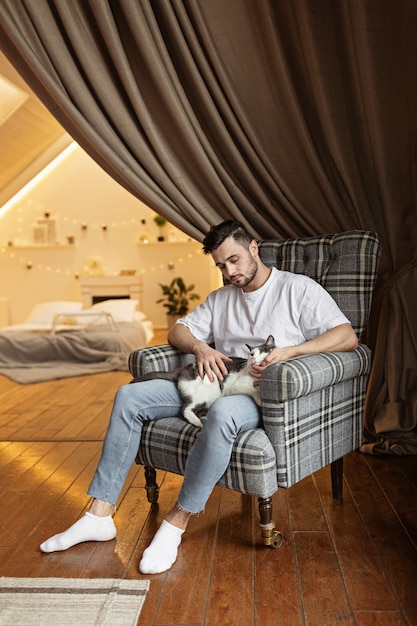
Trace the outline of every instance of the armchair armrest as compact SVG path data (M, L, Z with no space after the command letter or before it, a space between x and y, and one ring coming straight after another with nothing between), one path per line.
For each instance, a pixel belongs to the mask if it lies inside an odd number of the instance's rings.
M194 355L184 353L168 344L161 344L161 345L149 347L132 351L129 356L128 363L129 370L133 377L136 378L153 371L170 371L176 368L183 367L195 360Z
M271 365L263 372L260 385L262 401L270 403L274 400L278 403L289 401L353 378L369 374L371 362L371 351L367 346L361 344L356 350L347 352L320 353L299 357Z

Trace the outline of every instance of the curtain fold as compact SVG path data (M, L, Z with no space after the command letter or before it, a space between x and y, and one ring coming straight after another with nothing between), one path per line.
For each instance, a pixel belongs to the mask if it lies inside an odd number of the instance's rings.
M0 0L0 44L4 53L69 134L122 186L198 241L212 224L228 218L240 219L259 238L277 238L335 232L357 228L378 231L384 250L379 281L367 333L367 343L375 351L366 409L366 450L378 453L417 453L417 318L414 305L416 281L414 260L417 246L416 194L417 81L416 4L409 0L387 3L364 0L345 2L297 0L170 0Z

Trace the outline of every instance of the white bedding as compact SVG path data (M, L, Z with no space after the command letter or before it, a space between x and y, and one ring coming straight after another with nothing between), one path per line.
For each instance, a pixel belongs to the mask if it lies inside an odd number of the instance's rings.
M45 303L36 306L24 324L19 324L0 329L0 373L22 384L114 370L128 370L128 358L131 351L146 346L153 336L153 326L143 313L136 311L131 300L127 305L125 300L118 300L114 306L100 303L96 310L104 310L111 315L112 324L103 323L103 317L76 315L77 311L81 311L80 303ZM70 323L53 325L53 319L56 314L62 315L63 311L71 314ZM59 318L67 321L67 317Z
M52 324L29 324L23 323L0 328L0 333L29 332L35 334L51 334L52 328ZM55 328L55 332L70 331L85 330L90 326L91 321L74 324L57 324ZM143 327L147 343L152 339L154 335L152 322L149 320L144 319L143 321L136 322ZM99 325L94 325L96 328L91 327L91 330L97 329ZM105 327L101 324L102 329L105 330Z

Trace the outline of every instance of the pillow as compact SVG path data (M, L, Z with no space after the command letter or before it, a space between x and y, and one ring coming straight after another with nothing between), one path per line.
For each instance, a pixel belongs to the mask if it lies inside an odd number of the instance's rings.
M146 319L146 314L141 311L135 311L133 317L133 321L140 322Z
M124 298L120 299L111 299L96 303L88 310L95 311L105 311L111 314L114 321L125 322L132 322L134 318L134 314L139 300Z
M74 301L52 301L50 302L40 303L35 306L24 323L34 325L52 325L54 316L57 313L74 313L82 309L82 302Z

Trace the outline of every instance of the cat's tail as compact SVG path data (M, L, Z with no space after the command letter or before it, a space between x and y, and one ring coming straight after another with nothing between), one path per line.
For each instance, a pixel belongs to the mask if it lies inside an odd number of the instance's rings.
M129 382L133 383L146 381L158 379L167 380L173 382L178 382L180 372L182 368L181 368L170 371L157 371L149 372L139 377L134 378Z
M183 415L186 420L191 424L199 428L203 427L202 426L202 422L193 409L194 405L190 405L192 406L185 407L183 411Z

